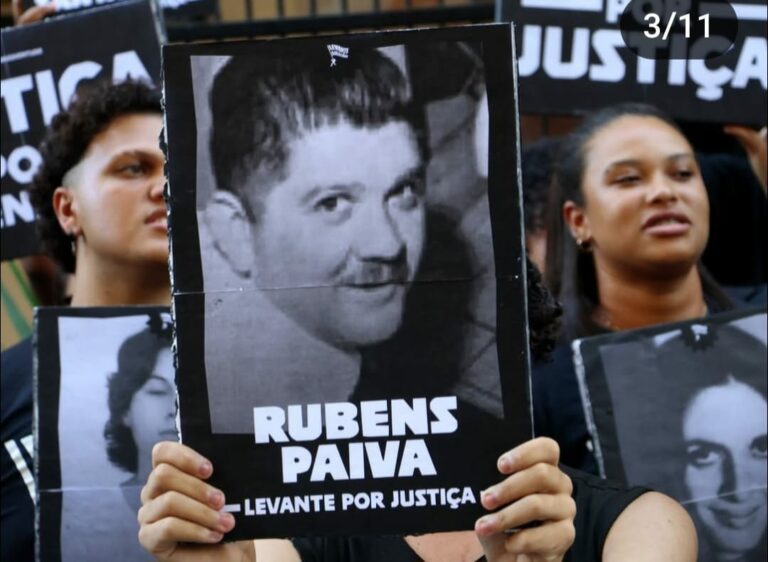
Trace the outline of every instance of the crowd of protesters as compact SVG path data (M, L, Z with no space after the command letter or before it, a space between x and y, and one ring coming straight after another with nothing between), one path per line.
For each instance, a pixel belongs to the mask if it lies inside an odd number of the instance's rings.
M179 443L165 442L156 447L137 516L141 527L137 541L157 559L166 561L247 560L499 560L697 560L697 540L692 519L676 501L649 489L614 485L595 476L597 468L569 346L577 338L700 318L748 305L765 305L766 148L766 131L731 125L711 134L736 139L740 148L717 154L696 151L697 138L686 138L685 129L654 106L618 101L587 116L571 132L559 137L543 137L522 147L522 182L528 267L528 312L534 361L532 375L535 438L510 451L499 451L498 483L482 493L482 505L490 513L464 532L402 537L364 537L225 542L236 520L223 510L225 496L206 482L216 468L199 453ZM148 85L128 81L120 84L102 83L80 90L70 106L53 119L41 148L42 161L31 190L41 239L53 262L30 262L49 279L41 302L77 306L169 305L171 297L164 188L164 155L159 142L162 123L160 93ZM21 440L32 433L33 346L28 339L2 353L2 440ZM8 452L2 450L2 561L33 560L35 503ZM18 15L19 25L51 14L49 6Z

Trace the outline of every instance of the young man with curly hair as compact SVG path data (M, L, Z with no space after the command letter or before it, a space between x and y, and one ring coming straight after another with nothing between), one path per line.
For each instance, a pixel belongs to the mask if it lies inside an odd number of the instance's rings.
M159 144L162 121L159 93L145 84L126 82L116 85L101 83L82 89L68 109L55 117L41 146L42 164L34 179L31 195L38 216L41 239L45 248L67 272L73 273L71 305L76 306L167 305L170 300L166 211L163 198L164 180L164 157ZM29 339L2 353L1 433L2 437L2 532L0 551L2 560L32 560L34 547L34 480L32 472L32 345Z

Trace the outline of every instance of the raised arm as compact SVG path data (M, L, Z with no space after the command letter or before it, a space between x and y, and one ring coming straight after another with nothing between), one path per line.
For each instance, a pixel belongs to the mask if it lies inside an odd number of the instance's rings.
M744 149L753 171L764 191L768 195L768 127L763 127L759 132L747 126L730 125L724 127L724 131L738 140Z

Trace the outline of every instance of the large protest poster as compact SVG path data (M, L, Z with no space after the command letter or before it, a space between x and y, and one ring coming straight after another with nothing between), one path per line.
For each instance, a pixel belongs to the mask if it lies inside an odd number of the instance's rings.
M524 268L512 31L508 24L261 42L167 46L163 52L172 262L182 440L214 461L212 483L222 489L238 523L227 538L418 532L470 529L482 511L478 492L499 479L497 456L531 436Z
M2 204L0 257L5 260L40 252L35 234L35 217L28 190L41 159L38 145L53 117L66 107L79 86L88 81L98 79L124 80L129 78L157 83L160 71L158 23L149 0L128 0L121 3L48 20L27 26L3 29L0 62L2 77L2 129L0 175Z
M168 17L189 17L212 14L216 14L218 6L217 0L154 0ZM25 10L34 6L45 6L55 2L57 13L69 13L102 6L109 4L126 1L127 0L21 0Z
M765 560L768 513L768 459L766 454L768 362L766 310L762 308L723 313L698 320L574 341L574 359L589 427L602 476L636 485L644 485L674 497L686 507L696 524L699 537L699 561L706 562L728 559L759 562Z
M123 307L119 308L37 308L34 342L36 358L35 395L35 418L37 505L36 557L38 561L51 562L66 561L100 562L107 560L130 562L153 559L138 543L137 513L140 506L140 491L151 469L151 449L160 440L177 440L175 420L176 409L170 314L168 307Z
M517 38L520 84L520 106L523 113L563 114L582 113L615 103L632 101L652 103L676 119L705 122L729 122L765 126L768 116L765 101L768 88L768 7L765 0L740 0L736 2L696 0L525 0L497 0L497 19L518 23Z

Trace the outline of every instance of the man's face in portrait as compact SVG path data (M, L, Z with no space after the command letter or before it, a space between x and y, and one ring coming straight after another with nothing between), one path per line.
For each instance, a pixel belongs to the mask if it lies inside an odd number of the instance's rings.
M254 262L253 275L255 283L275 305L311 334L335 346L355 348L380 342L392 336L401 324L408 283L413 280L422 254L425 233L424 166L412 128L404 121L391 121L378 127L357 127L344 120L305 131L287 143L288 156L284 172L258 201L251 197L247 202L255 212L256 221L253 231ZM259 192L246 186L244 193Z

